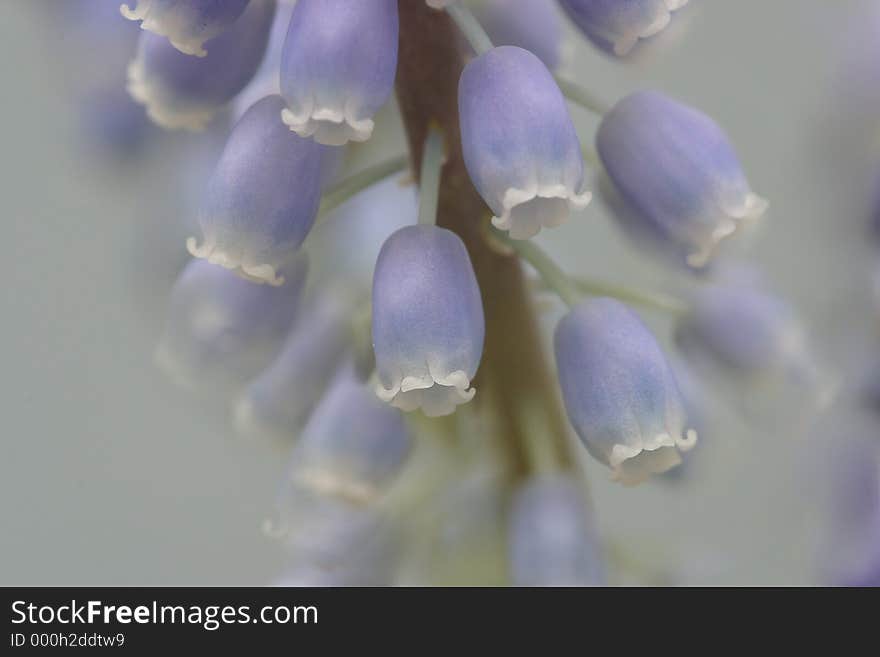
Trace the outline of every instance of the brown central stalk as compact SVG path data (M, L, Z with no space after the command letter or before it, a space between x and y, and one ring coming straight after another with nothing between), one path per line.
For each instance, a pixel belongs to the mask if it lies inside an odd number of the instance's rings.
M399 0L400 34L397 95L410 149L413 172L418 176L425 139L430 122L438 123L446 135L446 158L440 190L437 224L459 234L467 247L480 285L486 321L486 338L483 356L475 384L477 391L475 402L494 405L492 412L499 418L504 440L509 443L514 468L521 474L528 470L525 428L545 434L540 438L551 442L560 465L567 464L566 427L553 379L543 356L538 328L527 285L518 258L493 248L485 238L484 227L489 211L469 180L461 152L457 97L458 83L465 61L457 29L445 12L430 9L423 0Z

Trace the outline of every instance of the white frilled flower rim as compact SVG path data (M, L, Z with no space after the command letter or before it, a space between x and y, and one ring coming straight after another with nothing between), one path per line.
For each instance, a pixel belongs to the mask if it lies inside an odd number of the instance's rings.
M542 228L558 227L566 222L571 212L585 208L593 198L591 192L577 193L562 184L537 186L526 189L508 188L503 195L502 204L502 215L492 217L492 225L501 230L508 231L511 239L528 239L538 234Z
M612 480L627 486L636 486L649 478L654 474L662 473L680 464L682 460L679 452L687 452L695 446L698 438L695 430L689 429L684 436L679 435L674 437L669 433L662 433L646 440L643 438L640 445L614 444L609 457L609 465L612 470Z
M357 113L352 103L346 103L345 107L341 109L328 107L317 107L313 98L307 106L303 107L301 111L297 113L286 107L281 113L282 121L294 132L304 138L312 137L318 143L331 146L341 146L346 144L350 141L359 142L367 141L371 137L374 126L374 121L368 118L360 119L356 118Z
M613 40L613 51L616 56L626 56L636 45L640 39L647 39L663 31L671 23L671 13L685 6L689 0L663 0L658 4L656 17L648 25L627 32Z
M143 62L139 54L129 65L127 71L127 90L134 100L145 107L146 112L150 119L159 126L169 130L183 129L195 132L202 131L215 115L217 108L182 102L170 93L157 81L151 81L145 73Z
M427 373L421 376L410 375L405 377L390 388L385 388L381 383L377 383L375 388L377 396L383 401L405 412L410 412L419 409L428 417L438 417L448 415L454 412L457 406L469 402L475 395L475 388L470 387L470 379L462 369L443 374L429 364Z
M282 285L286 279L282 276L278 275L275 267L266 263L247 263L243 248L237 249L233 252L223 248L217 241L207 238L203 244L199 246L195 237L189 237L186 242L187 251L194 257L199 258L233 271L243 278L252 282L269 284L276 287Z
M736 233L747 225L756 221L764 215L770 205L767 200L751 192L746 194L741 204L736 207L721 208L725 216L720 220L714 230L699 244L697 249L688 255L686 259L688 265L698 268L704 267L711 260L722 241Z
M154 0L136 0L134 8L127 4L122 4L119 9L122 16L131 21L141 21L141 28L167 38L176 49L185 54L201 58L206 56L207 52L204 48L205 39L195 36L179 21L164 19L160 7L154 11Z

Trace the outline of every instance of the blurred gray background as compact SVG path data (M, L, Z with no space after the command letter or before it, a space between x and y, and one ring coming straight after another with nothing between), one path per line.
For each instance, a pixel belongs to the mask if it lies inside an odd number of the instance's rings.
M151 354L161 331L166 293L184 257L179 161L199 140L188 136L157 137L139 161L107 161L83 147L77 116L78 63L65 57L66 42L49 15L65 1L3 0L0 4L0 74L4 88L0 125L0 204L4 226L0 336L3 345L0 428L0 584L266 584L280 571L284 555L259 532L283 469L284 453L266 444L248 443L232 434L224 409L177 391L152 365ZM717 119L734 141L755 190L770 199L772 208L745 253L763 268L774 289L790 298L805 318L827 363L846 381L870 343L869 247L864 243L865 153L847 140L838 106L841 89L834 83L864 0L693 0L666 39L627 64L608 60L575 38L568 73L610 100L643 85L661 89L703 109ZM840 403L819 422L793 407L788 422L752 427L722 403L720 418L683 479L624 489L609 483L606 470L587 463L601 529L637 552L646 563L674 569L680 582L700 584L807 584L819 581L825 522L822 499L828 454L847 431L877 434L877 428ZM657 286L670 282L662 267L630 248L597 202L542 239L568 268L585 275ZM591 135L596 123L585 113L572 109L583 135Z

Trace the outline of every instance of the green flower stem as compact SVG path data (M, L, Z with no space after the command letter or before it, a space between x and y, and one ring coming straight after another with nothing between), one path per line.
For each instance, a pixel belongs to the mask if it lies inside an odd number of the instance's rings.
M408 164L408 156L400 155L370 166L337 182L323 195L319 211L320 216L325 215L361 191L395 173L403 171Z
M420 182L420 202L418 220L418 224L435 225L439 198L439 192L442 169L444 161L443 144L443 136L441 130L435 125L430 125L424 147L424 153L421 165Z
M559 76L555 76L556 81L560 89L568 99L600 117L607 113L610 109L610 106L590 92L589 90L574 82L565 79Z
M446 7L446 11L456 24L478 56L494 48L491 40L477 19L469 9L459 3L456 3Z
M529 240L512 240L505 232L492 228L493 237L515 252L532 266L536 270L547 287L553 291L570 307L576 305L582 295L570 278L556 263L553 259L534 243Z

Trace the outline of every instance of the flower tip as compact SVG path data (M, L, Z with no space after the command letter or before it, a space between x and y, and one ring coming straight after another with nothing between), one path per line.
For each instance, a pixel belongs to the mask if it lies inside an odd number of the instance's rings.
M281 111L282 122L302 138L313 138L317 143L328 146L343 146L350 142L365 142L371 138L374 126L373 119L353 119L340 112L327 108L317 110L307 115L299 116L286 108Z
M475 388L471 387L469 378L464 371L455 371L443 377L434 377L430 374L425 377L407 376L397 385L387 388L380 382L374 388L379 399L405 412L421 410L426 417L441 417L454 413L457 406L464 404L472 400L476 392Z
M233 271L238 275L248 281L260 284L267 284L277 288L285 283L285 277L276 273L276 268L268 263L258 264L244 263L240 256L234 256L227 253L208 241L199 246L195 237L189 237L186 241L186 248L192 256Z
M530 239L540 233L542 228L556 228L567 222L571 211L584 209L590 202L593 196L589 191L579 194L570 192L560 185L532 191L511 188L505 192L503 202L503 213L499 216L493 216L492 225L501 231L508 231L510 238L516 240Z

